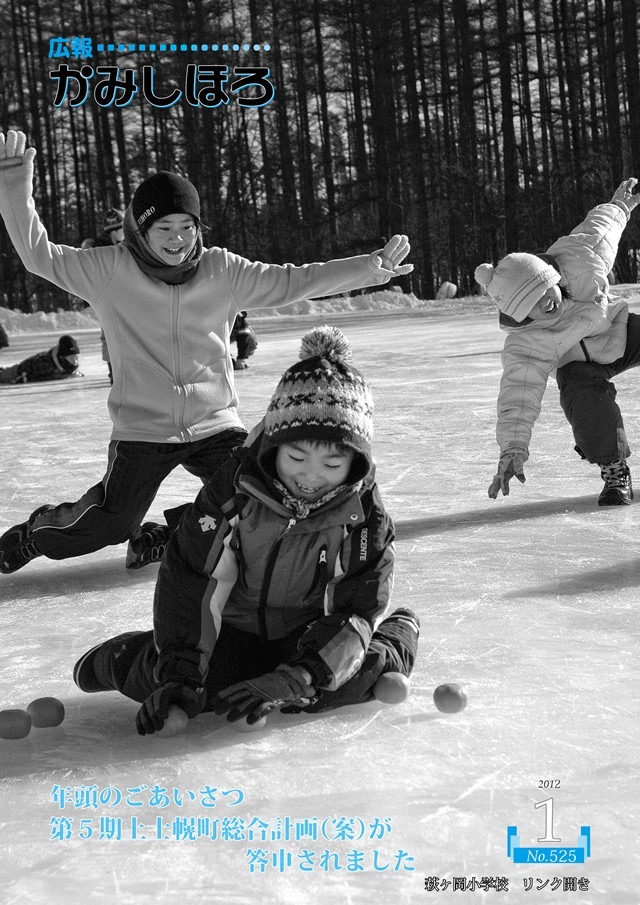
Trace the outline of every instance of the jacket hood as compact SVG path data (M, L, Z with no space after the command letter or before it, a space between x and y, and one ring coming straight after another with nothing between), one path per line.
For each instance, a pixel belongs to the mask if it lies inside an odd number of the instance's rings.
M277 475L275 468L276 449L263 450L263 431L255 432L250 433L244 446L237 449L234 453L240 466L239 473L262 486L272 500L281 506L282 493L276 485ZM364 456L360 457L356 456L346 482L350 489L347 496L353 492L353 485L357 485L356 489L369 487L375 482L375 465L370 465ZM335 500L340 501L344 499L344 495L340 494Z

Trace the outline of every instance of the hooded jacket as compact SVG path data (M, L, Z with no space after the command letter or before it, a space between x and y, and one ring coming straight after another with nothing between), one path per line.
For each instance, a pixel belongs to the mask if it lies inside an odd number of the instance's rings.
M263 435L255 432L202 490L193 504L184 509L178 531L174 531L160 566L154 604L154 634L159 656L155 674L158 683L186 679L204 684L221 626L225 623L268 640L280 639L309 624L299 641L299 663L310 671L318 688L335 690L356 673L362 662L375 627L388 610L393 582L394 526L383 505L372 473L299 521L282 502L271 480L256 460Z
M194 276L180 285L171 285L143 273L126 245L81 249L51 243L36 211L32 194L32 163L0 171L0 210L13 243L26 269L86 301L95 309L105 336L114 377L107 406L113 423L112 439L158 442L186 442L200 439L240 425L230 346L230 330L240 310L283 306L291 302L330 295L387 282L394 274L377 266L371 254L307 265L272 265L250 261L223 248L206 248Z
M630 215L615 203L604 203L593 208L582 222L567 236L559 238L547 251L558 263L562 277L560 285L568 291L570 298L563 299L556 318L528 323L518 327L502 326L508 333L502 353L503 372L498 396L496 438L502 453L514 446L528 451L533 425L539 414L548 379L558 368L572 361L593 361L605 364L613 362L624 353L627 331L628 305L610 294L608 276L614 263L620 238Z

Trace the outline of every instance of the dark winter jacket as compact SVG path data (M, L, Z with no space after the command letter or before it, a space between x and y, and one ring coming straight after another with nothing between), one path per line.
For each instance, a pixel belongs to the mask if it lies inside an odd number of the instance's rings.
M0 383L22 383L62 379L74 376L74 373L66 371L57 363L56 347L45 352L41 352L27 358L18 364L2 369L3 373L0 377Z
M261 437L251 446L238 450L183 514L162 561L157 582L154 609L155 640L159 655L156 678L161 683L183 678L204 683L222 623L270 640L280 639L312 622L299 641L299 663L311 671L316 687L333 690L346 682L360 667L374 629L388 609L393 581L394 526L382 503L372 475L314 511L307 518L296 521L291 510L283 505L271 480L262 471L255 456Z
M254 354L258 346L258 342L254 331L247 321L247 312L241 311L237 316L233 325L230 336L230 343L237 343L237 354L239 359L246 359Z

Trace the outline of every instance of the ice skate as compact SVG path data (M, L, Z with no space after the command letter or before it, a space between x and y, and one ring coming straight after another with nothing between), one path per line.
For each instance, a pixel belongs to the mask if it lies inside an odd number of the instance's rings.
M45 504L34 511L27 521L14 526L4 533L0 538L0 572L4 574L10 574L18 570L41 554L31 536L31 530L33 523L38 515L47 510L54 507L50 504Z
M126 569L138 569L161 560L171 534L171 530L168 526L150 522L142 524L139 536L129 541L126 558Z
M598 506L611 506L630 505L633 499L633 491L630 471L625 460L621 460L617 462L600 465L602 479L605 483L598 500Z

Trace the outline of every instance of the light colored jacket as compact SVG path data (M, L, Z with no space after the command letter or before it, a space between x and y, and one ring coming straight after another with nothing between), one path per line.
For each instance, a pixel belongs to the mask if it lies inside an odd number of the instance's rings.
M614 263L620 238L628 221L628 214L616 204L606 203L594 207L582 222L567 236L559 238L547 251L558 263L562 276L561 285L566 287L571 298L564 299L556 318L544 321L544 327L537 321L518 327L503 327L508 333L502 353L503 372L498 396L496 437L501 453L515 446L528 451L533 425L539 414L548 379L558 368L571 361L613 362L624 353L627 333L628 305L610 294L608 275Z
M125 245L82 249L51 243L37 213L32 195L32 164L0 171L0 211L14 246L27 270L86 300L94 308L104 331L114 378L107 405L113 424L112 438L153 442L189 442L241 425L238 415L229 335L239 310L282 306L300 300L327 296L388 282L393 273L375 265L372 254L300 266L254 263L221 247L205 249L194 277L179 285L170 285L144 274Z

